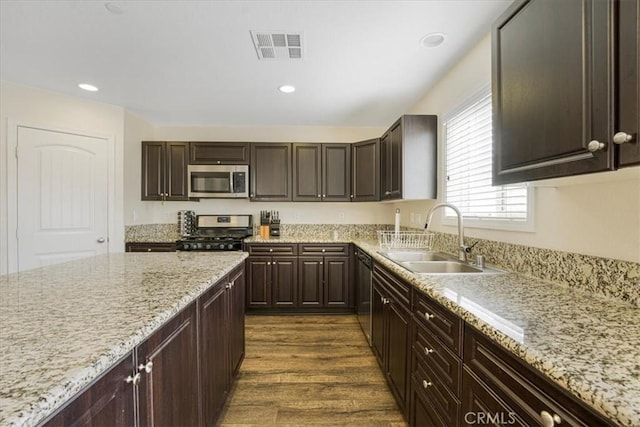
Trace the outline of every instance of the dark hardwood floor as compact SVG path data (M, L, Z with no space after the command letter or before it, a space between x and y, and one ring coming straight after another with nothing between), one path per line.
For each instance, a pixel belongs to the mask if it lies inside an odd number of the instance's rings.
M235 385L219 420L218 426L303 426L310 425L343 426L391 426L398 427L406 425L354 315L343 315L257 316L246 316L246 356Z

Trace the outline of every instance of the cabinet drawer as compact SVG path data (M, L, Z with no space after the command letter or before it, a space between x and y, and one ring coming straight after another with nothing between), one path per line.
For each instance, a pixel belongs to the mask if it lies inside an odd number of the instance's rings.
M409 308L410 304L411 292L412 286L398 278L390 272L375 264L374 267L374 275L379 277L378 278L386 287L398 300L402 304Z
M552 415L558 415L562 421L562 425L579 426L608 426L613 424L558 386L551 382L481 334L470 327L465 334L465 364L488 388L529 425L537 425L542 423L541 419L543 410Z
M414 330L413 351L418 357L414 359L418 365L424 365L425 369L430 372L447 386L456 397L460 397L460 381L462 366L462 361L447 348L420 324L416 324ZM417 365L414 370L418 368Z
M414 316L417 322L422 325L450 349L455 354L461 357L462 353L462 348L461 344L463 328L463 322L458 316L443 307L425 295L416 291L413 310Z
M348 255L348 244L299 244L299 254L302 255Z
M428 401L434 412L444 426L457 426L461 407L460 401L450 392L446 386L419 364L418 367L412 374L412 387L414 387L414 391L418 396L422 395Z
M140 243L132 242L128 242L125 246L126 252L176 252L176 244L173 242L161 242L163 243L155 242L138 242Z
M250 255L297 255L297 249L298 249L296 244L270 244L266 245L260 244L249 244L248 247L248 251Z

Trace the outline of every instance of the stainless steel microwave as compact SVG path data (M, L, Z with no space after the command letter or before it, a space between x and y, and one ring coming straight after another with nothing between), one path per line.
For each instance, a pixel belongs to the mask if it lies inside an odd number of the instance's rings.
M249 165L188 165L188 193L189 197L203 198L249 198L249 193L248 189L249 183Z

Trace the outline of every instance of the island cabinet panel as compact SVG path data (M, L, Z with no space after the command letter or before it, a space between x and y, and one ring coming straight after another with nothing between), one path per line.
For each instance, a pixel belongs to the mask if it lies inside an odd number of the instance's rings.
M574 426L610 426L614 424L535 371L473 328L468 326L465 330L464 345L464 358L463 395L462 399L463 413L475 410L483 401L505 415L514 414L514 418L522 420L522 425L545 425L546 420L553 419L556 424ZM465 425L474 424L469 420L465 420Z
M617 53L618 66L617 79L618 84L617 91L617 119L615 133L621 132L630 136L632 140L619 144L619 167L637 165L640 161L640 17L640 2L631 0L623 0L618 3L618 26L617 39L619 43Z
M231 383L231 368L226 349L228 348L228 337L226 313L228 304L227 282L221 281L199 298L200 346L200 371L202 418L205 425L214 425L229 392Z
M132 351L41 424L48 426L153 426L186 426L215 425L244 357L245 351L244 311L245 303L245 268L243 263L207 290L196 300L165 323Z
M504 184L608 170L614 169L614 148L612 143L614 108L614 31L614 0L586 1L518 0L497 20L493 30L492 98L494 119L493 178L494 185Z
M288 143L250 143L251 152L250 175L251 186L250 199L254 201L292 201L292 180L291 178L292 144Z
M139 395L139 420L141 426L164 425L196 425L200 424L199 409L198 352L197 341L198 337L196 304L193 302L137 347L137 360L139 372L141 376L138 387Z
M188 193L188 186L187 169L189 157L189 142L168 142L142 141L142 176L141 180L142 188L141 200L172 201L182 201L189 200Z
M243 142L190 142L189 152L190 154L189 164L218 164L241 165L245 165L249 164L250 156L249 143Z
M132 379L132 375L135 369L133 353L129 353L118 363L95 381L75 399L65 406L43 424L48 427L83 426L113 426L117 425L128 426L134 425L134 397L135 389ZM127 378L131 379L127 383Z
M352 201L359 202L380 200L380 139L374 139L356 143L352 145Z

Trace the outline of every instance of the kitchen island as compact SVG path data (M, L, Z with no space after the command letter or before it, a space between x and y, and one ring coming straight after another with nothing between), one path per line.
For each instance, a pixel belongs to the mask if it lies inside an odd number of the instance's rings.
M247 255L242 252L204 253L178 253L122 253L99 256L4 276L0 276L0 394L0 425L36 425L90 383L218 281L244 262Z

